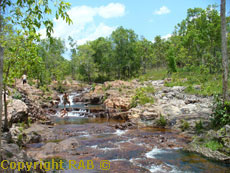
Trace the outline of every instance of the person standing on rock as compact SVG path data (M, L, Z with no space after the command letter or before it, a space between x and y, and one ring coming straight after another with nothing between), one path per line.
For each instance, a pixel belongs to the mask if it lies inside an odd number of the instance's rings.
M70 103L68 94L65 92L63 96L63 101L64 107L65 109L65 105L68 103L70 107Z
M22 76L23 86L26 82L27 84L27 77L24 73Z
M68 103L70 107L70 102L68 96L69 95L65 92L63 96L63 100L64 108L63 112L61 116L62 117L67 113L66 108L67 107L65 107L67 103Z

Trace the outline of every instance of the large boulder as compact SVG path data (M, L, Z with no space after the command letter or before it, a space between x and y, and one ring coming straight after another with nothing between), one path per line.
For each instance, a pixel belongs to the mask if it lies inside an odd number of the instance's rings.
M30 155L37 159L44 159L48 158L57 157L62 153L62 154L68 152L72 153L79 145L79 143L76 138L72 137L70 138L68 138L58 143L50 142L41 147L41 150L39 151L33 151L29 152L29 156Z
M17 99L13 99L9 102L8 107L8 121L12 123L24 122L27 121L28 117L28 108L26 104L22 101Z
M41 135L34 131L30 132L25 134L24 142L27 144L32 143L37 143L41 142Z
M130 109L131 99L132 98L120 97L112 97L114 98L109 98L105 100L104 105L105 105L107 109L119 109L123 111L128 111Z

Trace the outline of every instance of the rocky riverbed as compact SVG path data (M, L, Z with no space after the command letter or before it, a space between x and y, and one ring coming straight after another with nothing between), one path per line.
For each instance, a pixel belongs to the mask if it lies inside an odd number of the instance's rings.
M86 160L90 159L94 161L96 168L91 172L100 171L100 160L109 160L111 164L110 172L120 172L130 170L130 172L182 172L186 171L191 172L203 172L208 171L210 167L219 172L224 172L228 170L230 165L219 162L214 162L193 153L196 152L200 153L215 160L215 152L202 149L199 144L199 138L209 138L204 133L196 138L192 137L196 134L196 124L201 121L204 129L208 129L212 107L212 98L189 95L184 93L184 87L179 86L170 88L164 86L164 80L139 82L135 80L130 82L120 81L108 82L94 86L84 85L75 82L71 84L66 81L65 86L70 95L71 105L67 107L68 113L63 119L60 116L63 109L62 99L62 95L54 91L47 95L34 87L18 85L18 90L22 95L22 99L7 98L12 101L9 107L9 120L12 125L11 131L3 134L3 152L6 151L3 157L8 158L10 153L15 153L16 150L23 157L10 156L14 160L18 160L22 159L36 161L40 159L49 160L53 158L65 160L68 168L68 160ZM154 88L154 92L148 93L148 97L154 98L154 102L142 105L138 104L135 108L131 105L137 89L146 87L150 87ZM228 133L217 133L213 132L211 139L215 138L229 140ZM228 161L229 156L225 155L218 155L220 161ZM28 118L33 124L28 128L26 123L22 126L19 122L27 122ZM162 121L162 116L165 123L164 127L158 122ZM74 172L74 170L67 170L64 172ZM25 149L21 150L18 145ZM200 151L207 151L203 153Z

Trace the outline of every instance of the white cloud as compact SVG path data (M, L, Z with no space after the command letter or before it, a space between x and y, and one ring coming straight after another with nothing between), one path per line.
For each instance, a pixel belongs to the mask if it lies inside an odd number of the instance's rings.
M118 17L124 16L125 12L125 6L123 4L117 3L110 3L110 4L106 6L102 6L98 8L98 12L100 16L107 19L107 18Z
M166 40L170 38L172 35L173 34L168 34L161 37L161 38Z
M170 13L170 9L167 8L169 7L164 6L163 5L160 9L155 11L154 13L158 15L161 15Z
M93 32L84 38L83 39L79 39L77 42L78 46L79 45L85 44L87 41L91 41L96 39L102 36L105 37L110 35L116 28L117 27L112 27L108 26L103 23L100 23L99 26L98 26L94 28L94 32Z
M95 17L98 16L106 19L118 17L121 17L125 15L125 7L123 4L117 3L111 3L105 6L94 7L86 6L76 6L72 8L68 11L68 13L70 17L73 22L73 24L69 25L65 23L62 19L57 20L53 18L54 26L54 33L52 33L52 36L56 37L60 37L66 41L66 46L69 47L68 43L67 45L67 40L68 36L71 36L77 43L79 45L86 43L88 41L97 39L99 37L105 37L110 35L116 28L116 26L108 26L104 23L101 23L97 24L94 20ZM45 38L46 29L41 29L38 33L42 34L42 38Z

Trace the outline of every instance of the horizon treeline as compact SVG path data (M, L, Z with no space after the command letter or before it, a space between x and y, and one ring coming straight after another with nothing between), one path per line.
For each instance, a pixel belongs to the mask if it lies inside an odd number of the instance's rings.
M89 41L83 45L77 45L75 40L70 36L68 42L71 48L71 60L66 60L63 55L67 49L63 40L59 38L45 39L41 40L38 35L36 41L30 37L30 33L26 34L19 31L15 31L12 26L5 24L5 32L1 39L5 49L4 56L4 81L9 85L13 83L15 78L20 78L23 73L27 74L29 78L37 80L38 87L47 85L53 80L62 81L68 76L73 79L91 82L103 82L108 80L123 79L129 79L147 73L150 69L167 68L168 74L179 71L192 71L196 70L202 72L212 74L222 72L221 45L221 18L216 6L209 6L205 9L200 8L188 9L186 18L176 25L171 37L167 39L163 39L159 36L154 37L154 41L150 41L143 37L138 36L132 29L126 29L121 26L116 29L108 38L101 37L93 41ZM227 20L227 25L228 57L230 54L230 18L228 15Z

